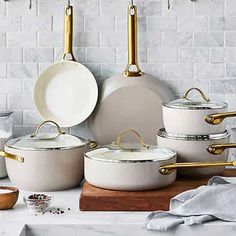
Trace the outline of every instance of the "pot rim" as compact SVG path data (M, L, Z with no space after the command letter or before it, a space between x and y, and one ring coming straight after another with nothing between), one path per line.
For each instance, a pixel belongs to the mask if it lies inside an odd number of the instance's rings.
M169 102L167 103L163 103L163 105L164 107L173 109L178 110L213 110L224 109L228 108L228 107L227 103L223 102L218 104L219 105L203 106L202 107L200 106L193 107L183 106L185 105L181 106L172 104Z
M166 128L162 128L158 130L157 136L168 139L176 140L193 141L205 141L218 140L225 139L229 137L230 137L230 135L228 131L226 129L224 132L215 134L201 135L195 135L179 134L175 134L167 133L165 129Z
M169 161L173 159L173 160L177 158L177 153L175 151L168 149L164 148L160 148L153 146L152 146L149 148L156 149L160 149L172 152L172 153L168 158L160 160L161 159L145 160L121 160L105 159L97 157L88 156L89 151L85 153L84 157L89 159L101 162L112 163L146 163L156 162ZM92 151L100 150L99 149L105 148L109 150L108 147L104 146L103 146L93 150ZM132 151L140 151L140 149L132 149ZM123 151L121 150L120 150L121 152ZM173 163L175 162L174 160Z
M39 148L23 147L15 147L14 144L23 138L28 136L23 136L9 140L10 141L6 142L4 146L8 148L14 149L14 150L31 151L42 151L59 150L68 150L75 149L86 146L91 142L91 140L84 138L82 138L78 136L70 134L70 135L75 137L81 140L82 140L83 143L79 144L81 145L76 146L58 147Z

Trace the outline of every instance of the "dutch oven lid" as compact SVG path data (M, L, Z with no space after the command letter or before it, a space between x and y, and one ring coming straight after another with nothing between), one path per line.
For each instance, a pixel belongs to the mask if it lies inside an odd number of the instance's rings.
M33 135L29 135L10 140L6 144L6 146L11 148L25 150L47 150L64 149L68 149L75 148L86 145L90 142L89 141L85 139L72 135L68 134L65 134L55 122L51 121L45 121L38 126L35 133ZM44 124L49 123L49 122L55 124L58 130L58 133L46 133L38 134L38 133L40 129Z
M133 163L140 162L152 162L156 161L169 160L176 157L176 152L172 151L173 150L159 148L155 146L150 146L145 144L143 139L136 131L132 130L125 130L120 133L112 144L98 148L92 151L86 153L85 157L90 159L94 159L99 161L112 162L129 162ZM133 132L139 137L139 141L142 148L138 147L136 143L130 144L131 143L121 144L120 142L123 135L128 132Z
M227 104L223 102L212 102L200 89L196 88L190 88L181 99L174 100L170 102L162 104L166 107L177 109L188 109L195 110L212 109L216 109L227 108ZM203 99L204 100L196 99L189 99L188 96L189 92L193 90L197 90L201 95Z

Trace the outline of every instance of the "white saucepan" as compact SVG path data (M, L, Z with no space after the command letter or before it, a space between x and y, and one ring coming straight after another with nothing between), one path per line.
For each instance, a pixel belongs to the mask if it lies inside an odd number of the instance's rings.
M34 135L30 135L10 140L5 145L5 152L1 150L0 155L6 157L6 166L9 178L20 189L32 191L51 191L69 189L78 186L82 180L84 175L83 170L84 164L84 153L90 149L90 146L96 145L88 140L64 133L57 124L51 121L45 121L39 125ZM48 134L38 134L40 127L49 122L50 122L56 125L58 129L58 133Z
M176 163L176 152L172 151L169 149L160 148L153 146L149 146L145 144L142 137L136 132L132 130L127 130L120 133L114 143L108 146L98 148L85 154L85 178L88 183L97 187L106 189L128 191L148 190L155 189L167 186L173 183L176 178L176 168L183 168L206 167L212 166L216 167L229 165L227 166L235 165L236 162L214 162L180 163ZM140 142L142 145L142 149L136 147L132 145L132 148L120 143L121 138L125 133L131 131L138 135Z
M177 162L221 162L227 161L228 157L228 148L236 147L236 144L229 144L229 133L226 131L222 133L218 134L206 135L179 135L167 133L164 129L160 129L157 136L157 143L158 147L162 148L166 148L177 151ZM223 171L225 167L219 167L217 168L211 168L199 169L201 168L179 170L179 173L187 175L210 175L219 173Z
M236 113L225 113L227 108L227 104L222 102L213 102L209 100L206 96L200 89L196 88L190 88L185 94L182 99L175 100L167 103L163 103L163 114L164 126L167 133L176 134L182 134L197 135L221 133L225 131L226 126L225 122L222 122L224 118L236 115ZM197 90L201 95L204 101L198 100L192 100L188 98L188 93L193 90ZM217 125L210 125L213 124L219 124ZM221 118L221 121L218 119Z
M139 67L137 57L137 7L131 4L128 8L128 19L129 23L128 32L129 37L128 46L128 65L123 75L116 75L106 80L102 85L100 93L100 98L97 106L94 112L89 119L89 126L95 138L101 145L111 143L119 132L124 129L133 129L143 134L148 143L152 144L156 144L155 136L159 129L159 128L163 127L162 103L169 101L174 98L173 95L166 85L161 81L145 73L142 73Z
M65 7L65 26L64 53L61 61L52 65L41 74L37 80L34 89L34 101L36 108L41 116L46 120L52 120L58 123L62 127L70 127L81 123L86 119L87 119L94 109L96 105L98 96L98 89L96 81L91 72L83 65L76 62L72 50L72 43L73 33L72 29L73 25L73 7L69 5ZM69 60L65 59L70 56Z

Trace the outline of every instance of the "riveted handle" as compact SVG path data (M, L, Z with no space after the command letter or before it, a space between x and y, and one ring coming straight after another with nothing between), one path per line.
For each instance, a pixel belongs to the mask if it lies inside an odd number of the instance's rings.
M50 140L55 139L61 135L64 135L65 133L65 132L61 130L60 126L55 122L50 120L45 120L47 121L44 121L38 125L34 133L29 136L32 138L37 137L37 134L38 136L40 130L45 124L50 123L51 123L56 126L58 134L57 132L57 135L55 137L45 138L40 137L39 139L44 140Z
M0 150L0 156L6 158L14 160L19 162L22 163L24 162L24 158L20 156L11 154L6 152L2 150Z
M195 90L199 92L204 101L209 102L210 102L210 100L204 93L201 89L194 87L192 88L191 88L188 90L186 92L182 98L187 99L188 99L188 96L191 91Z
M143 137L137 132L135 130L130 129L126 130L125 130L121 132L120 132L116 138L116 139L113 143L113 145L117 145L120 149L127 150L131 150L127 148L123 148L121 145L121 141L124 135L131 132L135 134L138 138L139 142L140 143L142 147L147 148L149 148L149 145L145 144Z
M72 46L73 48L73 7L71 6L70 5L69 1L67 6L65 6L64 15L64 50L62 58L62 60L75 61L76 61L74 56Z
M137 56L137 7L133 4L128 7L128 64L123 74L127 77L137 77L142 75L141 69L139 68ZM134 66L136 70L131 70Z
M174 172L176 169L181 168L203 168L212 167L229 166L236 166L236 161L231 161L233 162L202 162L184 163L176 163L168 165L161 166L159 169L159 172L164 175L168 175Z
M232 148L236 148L236 143L231 143L227 144L213 144L208 146L207 151L212 154L214 155L218 155L224 152L224 150Z
M97 147L98 146L98 142L96 141L90 141L89 146L90 149L93 149Z
M236 116L236 112L224 112L226 113L221 113L211 114L206 116L205 119L206 122L213 125L217 125L223 122L223 120L227 118L234 117Z

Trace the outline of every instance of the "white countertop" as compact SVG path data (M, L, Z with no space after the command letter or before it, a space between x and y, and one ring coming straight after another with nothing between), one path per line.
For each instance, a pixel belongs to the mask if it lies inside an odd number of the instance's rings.
M133 235L137 236L154 235L163 235L167 236L172 235L198 235L196 236L204 235L209 236L215 234L213 236L225 234L228 236L236 234L236 224L228 223L220 223L216 222L202 226L187 227L183 226L179 227L175 230L162 233L154 231L149 231L144 228L145 224L145 220L149 212L83 212L79 211L79 197L81 192L81 188L76 188L71 190L47 193L54 197L51 208L59 208L65 211L65 213L60 215L54 215L48 211L43 215L35 216L30 210L26 208L23 202L23 196L30 192L20 191L19 200L12 210L0 211L0 235L14 236L19 235L23 236L34 235L40 236L63 235L80 235L84 236L103 235ZM0 185L12 185L7 178L0 181ZM68 208L72 209L69 212Z

